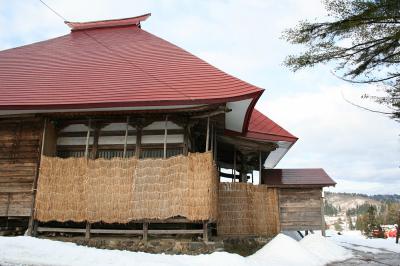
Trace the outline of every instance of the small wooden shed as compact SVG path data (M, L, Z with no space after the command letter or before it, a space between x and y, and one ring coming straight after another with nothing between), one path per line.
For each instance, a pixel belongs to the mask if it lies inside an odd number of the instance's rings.
M325 230L323 192L323 188L329 186L335 186L336 182L331 179L324 170L320 168L312 169L264 169L262 172L262 184L278 189L278 198L280 221L280 228L282 231L303 230L322 230L323 234Z

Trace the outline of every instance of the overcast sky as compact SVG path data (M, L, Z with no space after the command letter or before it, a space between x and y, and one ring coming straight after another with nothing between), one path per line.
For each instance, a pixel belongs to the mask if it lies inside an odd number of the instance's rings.
M382 108L360 98L364 92L376 93L374 87L352 85L333 77L330 66L320 66L293 74L281 64L286 56L302 49L285 43L280 37L283 30L294 25L300 20L322 18L326 16L320 0L198 1L140 0L98 0L94 1L68 0L44 0L69 21L83 21L129 17L151 12L152 16L142 24L142 28L177 45L198 56L226 72L255 85L266 89L256 107L300 139L280 163L278 167L294 168L311 167L322 167L338 182L337 187L329 190L372 194L383 193L400 193L400 124L382 115L364 111L350 105L343 100L342 95L359 104L375 108ZM0 50L35 42L69 33L69 29L64 25L62 20L50 11L37 0L0 0Z

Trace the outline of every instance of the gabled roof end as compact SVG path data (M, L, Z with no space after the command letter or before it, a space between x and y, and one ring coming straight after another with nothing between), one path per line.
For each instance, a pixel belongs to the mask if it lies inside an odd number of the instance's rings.
M144 21L149 17L151 16L151 12L143 15L134 17L118 19L104 20L97 21L83 22L73 22L65 21L65 25L66 23L71 29L71 31L76 31L81 30L92 29L105 28L123 26L136 26L140 27L140 22Z

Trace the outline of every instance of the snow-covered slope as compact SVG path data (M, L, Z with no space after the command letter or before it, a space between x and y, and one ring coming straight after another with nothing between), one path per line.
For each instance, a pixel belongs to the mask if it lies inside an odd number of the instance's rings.
M375 206L379 208L382 204L383 203L379 201L369 197L365 195L356 194L344 193L325 193L325 198L327 202L327 203L332 204L335 208L340 209L344 214L348 209L353 209L364 204L367 204Z
M319 266L334 261L343 260L352 256L350 252L327 239L317 235L311 235L307 237L299 242L283 234L280 234L269 243L253 255L248 257L242 257L238 255L224 252L216 252L211 254L194 256L186 255L149 254L147 253L112 250L104 250L75 245L77 244L27 237L0 237L0 265L79 265L133 265L137 266L144 265L159 265L172 266L189 265L194 266L199 265L205 265L209 266L213 265L246 266L255 265L283 266L287 265L308 266Z

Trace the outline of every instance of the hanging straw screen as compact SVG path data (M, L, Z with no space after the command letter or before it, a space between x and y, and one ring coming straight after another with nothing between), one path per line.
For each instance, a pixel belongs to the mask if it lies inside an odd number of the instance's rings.
M260 235L271 236L276 235L279 231L278 193L276 188L268 188L264 185L254 185L246 183L220 183L219 188L218 211L218 220L217 222L218 234L223 235L244 235L248 236L255 235Z
M217 199L218 181L216 168L212 159L212 153L193 153L186 156L178 156L165 159L148 159L138 160L134 158L121 158L89 160L82 158L75 158L63 159L55 157L42 157L36 200L36 219L40 221L80 221L118 223L125 223L130 221L146 219L165 219L177 216L182 216L192 221L209 220L214 221L217 216Z

